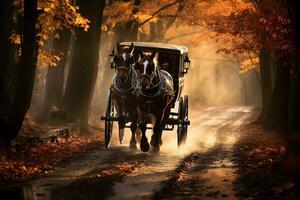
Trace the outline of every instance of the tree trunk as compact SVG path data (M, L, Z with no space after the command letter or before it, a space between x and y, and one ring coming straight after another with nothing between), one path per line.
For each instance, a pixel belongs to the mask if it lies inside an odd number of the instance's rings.
M262 101L262 110L258 120L259 122L264 123L266 119L270 104L272 93L272 85L271 74L272 62L272 57L271 52L265 50L261 50L259 55L260 61L260 67L261 81Z
M138 39L138 32L139 24L134 20L133 20L123 24L119 24L115 31L117 34L117 39L119 42L128 41L137 41ZM141 0L134 0L134 4L132 5L136 6L139 6L141 2ZM136 14L138 11L139 10L135 7L134 7L132 11L132 15Z
M81 29L76 29L76 39L74 42L72 57L70 68L68 76L63 105L64 110L69 114L72 120L80 122L82 128L85 129L88 127L88 118L89 108L93 93L95 81L97 76L99 55L99 48L101 29L102 18L103 10L105 5L105 1L99 0L90 0L92 1L79 0L79 6L80 12L82 15L90 20L90 29L86 32Z
M300 40L299 36L300 32L300 19L299 8L294 6L296 6L297 5L295 0L291 0L287 2L289 2L290 12L293 24L294 30L295 53L295 58L291 68L291 90L290 101L289 128L290 132L299 132L300 130L300 95L299 97L300 91Z
M8 41L10 29L9 24L10 11L10 5L9 0L4 0L0 1L0 31L0 85L0 91L1 95L0 102L0 151L2 151L5 147L5 143L4 139L6 138L4 134L8 134L4 132L6 127L6 122L8 115L8 111L10 103L9 100L9 94L8 94L6 81L5 81L7 73L6 73L9 62L8 50L10 46L9 39Z
M289 58L285 53L276 54L276 77L274 89L268 110L266 114L266 117L263 123L263 126L269 129L274 129L280 131L287 131L288 127L289 105L290 71L290 67Z
M17 66L16 71L17 76L15 82L15 92L13 96L10 100L11 107L6 115L5 119L2 119L2 123L0 127L1 139L5 145L9 145L12 139L16 137L21 127L26 113L30 105L33 87L35 75L36 63L37 57L36 32L35 28L37 17L37 0L24 0L24 7L23 30L23 42L21 46L22 50L20 61Z
M2 126L3 121L7 112L8 112L9 100L9 95L7 89L6 79L7 73L7 69L9 65L9 60L10 56L9 54L9 50L12 49L11 45L9 41L9 38L11 30L9 24L11 23L10 19L12 12L11 6L9 2L11 1L7 0L2 0L0 3L0 26L1 31L0 32L0 65L0 91L1 95L0 102L0 125Z
M165 37L165 35L169 29L174 23L175 22L177 17L184 8L185 4L185 1L183 1L179 3L178 8L176 12L174 17L168 20L163 20L166 21L164 24L159 24L158 22L159 29L158 27L158 31L155 38L157 42L158 41L160 41L161 42L165 40L164 35Z
M61 32L60 37L59 39L53 39L53 44L52 48L54 52L59 52L63 53L63 57L60 61L57 66L49 66L48 69L46 80L46 86L44 102L45 107L44 109L43 116L51 114L52 111L55 111L60 108L63 95L64 84L65 76L65 68L67 56L68 52L70 48L71 38L71 33L65 30Z
M290 102L289 107L289 133L287 136L287 141L286 152L284 156L284 160L281 162L286 166L285 170L289 173L293 172L294 181L295 183L296 199L300 199L300 165L299 161L300 153L300 134L299 136L300 130L300 95L299 97L300 91L300 40L299 36L300 32L300 12L299 7L296 0L287 0L288 4L290 13L290 17L293 24L295 51L293 62L291 66Z

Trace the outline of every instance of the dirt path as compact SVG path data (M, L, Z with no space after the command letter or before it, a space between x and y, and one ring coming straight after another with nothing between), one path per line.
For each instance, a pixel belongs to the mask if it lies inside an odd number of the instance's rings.
M95 151L89 153L83 157L73 161L56 171L48 177L32 181L27 186L23 188L25 199L134 199L168 198L183 199L188 195L192 198L197 199L235 199L232 182L235 178L235 167L230 160L232 146L238 138L237 128L245 122L251 114L251 108L247 107L212 107L200 112L192 112L191 121L187 144L184 149L178 150L176 143L176 132L171 132L164 133L163 140L164 144L159 155L130 150L124 145L120 145L114 142L109 150L100 147ZM130 138L127 132L127 137L124 143ZM117 141L116 137L113 141Z

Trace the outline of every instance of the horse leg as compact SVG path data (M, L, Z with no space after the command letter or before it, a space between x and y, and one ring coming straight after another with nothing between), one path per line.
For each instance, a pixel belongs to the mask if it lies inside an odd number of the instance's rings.
M135 132L136 140L137 143L141 143L141 131L139 127L137 125L136 134Z
M165 130L166 123L168 120L170 115L171 109L171 104L169 103L164 111L162 115L162 120L157 121L157 126L159 127L157 131L157 140L160 147L163 144L162 139L162 135L164 128ZM168 101L170 101L169 98Z
M146 136L147 122L146 116L144 115L143 115L141 123L140 122L139 127L142 133L141 144L140 142L140 147L143 152L145 152L149 151L150 147L149 142L148 144L148 140Z
M153 133L153 136L152 134L150 143L153 148L155 145L155 138L157 134ZM162 143L161 136L159 136L160 140L159 138L159 144L161 147ZM161 126L161 127L159 131L161 132L160 135L162 135L162 133L163 127L165 126ZM154 133L154 129L153 127L153 131ZM158 129L157 131L158 133Z
M116 109L118 117L122 117L118 120L119 132L119 136L120 142L122 145L124 136L126 122L123 115L123 108L122 104L124 103L121 102L116 102Z
M151 137L150 143L153 148L155 145L155 124L157 123L157 119L153 114L152 119L153 133Z
M131 124L130 127L132 133L132 137L131 138L129 147L135 149L136 149L136 142L137 144L136 140L135 135L137 128L137 121L138 120L134 119Z
M152 134L153 146L152 144L154 152L158 152L160 151L160 147L162 144L161 138L162 132L164 126L161 125L163 125L162 122L163 113L159 113L155 116L157 116L157 118L155 118L155 121L153 125L153 136Z
M162 130L164 126L159 126L161 123L161 118L162 114L158 113L160 114L155 115L157 116L161 116L157 118L158 117L153 116L152 120L153 130L153 134L152 134L150 143L152 147L155 147L156 143L155 141L157 136L161 130ZM160 139L159 144L160 145L162 145L162 141Z
M157 121L154 126L153 129L153 146L152 144L154 152L158 152L160 151L160 147L162 143L161 137L162 135L162 123L161 125L160 121Z
M151 140L151 145L153 146L154 150L154 151L159 152L160 148L160 147L162 144L162 133L170 114L171 107L170 104L164 109L164 112L155 114L157 117L154 123L153 128L153 134Z

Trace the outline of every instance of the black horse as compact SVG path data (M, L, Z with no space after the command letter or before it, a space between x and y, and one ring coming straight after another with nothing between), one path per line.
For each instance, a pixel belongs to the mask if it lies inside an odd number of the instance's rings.
M141 49L139 60L135 65L135 69L137 70L139 78L137 85L136 93L137 97L137 110L139 118L139 125L142 135L140 146L141 150L145 152L149 150L150 146L147 139L146 135L147 123L151 121L153 126L153 134L151 138L151 144L154 151L158 152L162 143L161 136L162 138L162 132L169 117L171 109L171 104L174 94L173 79L169 73L158 68L156 54L154 51L151 55L145 55Z
M114 104L116 108L117 114L120 118L118 122L119 126L119 133L120 143L123 143L124 134L124 130L127 120L131 122L130 128L132 133L132 136L130 142L130 148L136 148L136 141L135 134L137 130L137 120L138 118L136 108L136 99L134 93L135 88L137 79L137 75L135 70L133 69L132 65L134 62L133 52L134 50L134 46L132 43L130 47L121 47L119 43L117 45L117 53L114 55L113 62L116 73L113 78L113 82L111 87L112 91L112 99L114 100Z

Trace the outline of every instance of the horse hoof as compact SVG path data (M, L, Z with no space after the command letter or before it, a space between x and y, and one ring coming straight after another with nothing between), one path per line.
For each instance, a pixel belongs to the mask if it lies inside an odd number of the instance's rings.
M134 142L130 141L129 148L134 149L138 148L136 146L136 142Z
M154 141L155 140L151 139L150 143L153 148L154 145Z
M153 148L155 145L155 138L153 134L151 137L151 139L150 143Z
M160 147L153 147L152 152L156 154L158 154L160 151Z
M147 138L144 138L142 137L140 145L141 150L144 152L148 152L150 148L150 146L148 142Z
M153 148L155 145L155 144L154 140L155 142L154 137L151 137L151 139L150 143ZM163 143L162 140L160 140L159 143L160 147Z

